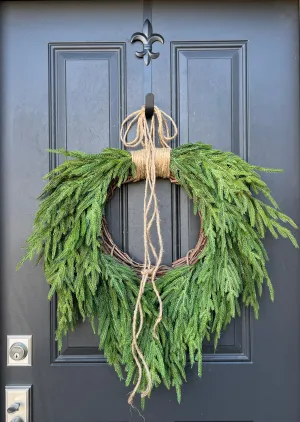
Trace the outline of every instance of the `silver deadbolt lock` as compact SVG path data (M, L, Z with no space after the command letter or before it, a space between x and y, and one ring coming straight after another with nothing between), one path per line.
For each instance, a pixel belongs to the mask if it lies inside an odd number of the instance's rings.
M15 361L19 361L25 359L28 353L28 349L26 345L24 343L20 342L16 342L11 345L9 351L10 358L14 360Z
M7 335L7 366L32 366L32 335Z

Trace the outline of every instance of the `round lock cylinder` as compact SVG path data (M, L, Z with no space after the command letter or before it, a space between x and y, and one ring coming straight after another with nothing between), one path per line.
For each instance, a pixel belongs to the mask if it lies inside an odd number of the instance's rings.
M17 343L12 344L9 351L10 358L16 361L18 361L22 360L27 356L28 350L25 344L24 344L20 342L15 342Z

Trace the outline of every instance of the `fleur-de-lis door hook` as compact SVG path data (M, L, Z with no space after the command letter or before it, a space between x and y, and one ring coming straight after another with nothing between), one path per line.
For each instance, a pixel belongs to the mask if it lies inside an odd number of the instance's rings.
M164 38L159 34L153 33L152 26L149 20L146 19L143 26L143 32L137 32L132 35L131 40L131 44L138 41L143 44L143 50L135 53L138 58L144 58L144 63L148 66L151 60L151 59L155 59L159 57L160 53L154 53L152 50L152 46L155 41L160 42L164 45Z

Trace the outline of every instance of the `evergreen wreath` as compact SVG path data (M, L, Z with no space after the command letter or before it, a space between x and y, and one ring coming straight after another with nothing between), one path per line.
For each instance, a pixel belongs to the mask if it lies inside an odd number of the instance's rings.
M297 228L293 220L282 212L258 172L278 172L282 170L265 168L249 164L237 155L215 149L210 145L199 142L194 144L186 144L170 150L170 171L172 180L179 184L193 201L194 213L200 213L205 241L192 261L181 261L180 265L161 272L161 276L156 278L156 286L163 304L163 315L161 323L156 327L156 338L152 332L157 320L159 309L156 295L150 283L146 283L141 301L143 312L143 328L138 337L139 347L147 363L152 381L151 388L164 383L167 388L174 386L180 403L182 383L186 380L186 367L188 360L191 366L197 361L199 377L202 372L202 346L204 339L213 336L215 349L221 334L233 318L240 315L240 305L252 308L257 319L264 282L268 286L271 299L274 300L274 291L266 268L267 254L262 242L267 230L277 239L279 235L290 240L298 248L297 241L283 222ZM132 356L132 321L140 286L139 273L133 265L123 263L122 258L107 251L109 240L105 231L105 207L112 188L119 187L126 182L134 180L137 170L131 154L125 150L106 148L99 154L87 154L79 151L49 150L69 158L44 177L49 180L40 197L41 202L34 221L34 229L27 241L27 252L18 266L38 255L38 260L43 257L45 277L50 286L49 299L57 292L57 332L58 349L62 348L62 339L69 329L74 330L78 321L88 319L96 332L95 319L98 320L99 347L120 378L125 380L126 386L137 382L140 373ZM138 386L138 392L146 391L148 380L146 370L142 367L142 377ZM258 198L258 194L266 198L269 204Z

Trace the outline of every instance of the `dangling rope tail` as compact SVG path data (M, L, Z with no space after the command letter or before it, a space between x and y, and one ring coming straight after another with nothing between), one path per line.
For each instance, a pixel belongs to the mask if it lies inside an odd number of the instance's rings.
M140 146L144 149L131 152L132 158L136 168L136 175L135 180L145 179L144 204L144 260L142 274L139 291L133 315L132 332L132 353L138 369L138 379L135 386L127 402L132 405L133 399L140 386L144 369L147 380L147 385L145 389L141 394L141 397L145 397L150 393L152 386L152 381L150 371L144 356L138 345L138 339L143 326L143 319L142 298L147 280L150 279L159 304L159 313L153 328L153 332L154 338L158 339L156 331L158 325L162 319L163 311L163 304L155 282L157 272L162 262L163 250L163 242L161 232L160 219L157 198L155 190L156 176L165 177L169 177L170 173L169 167L170 161L170 146L167 144L177 136L177 128L175 123L171 117L156 107L154 107L154 115L148 123L145 113L145 106L143 108L129 115L122 123L120 134L121 140L125 147L132 148ZM157 251L153 244L150 233L151 227L155 223L158 239L158 246ZM136 124L136 137L131 141L127 140L128 134ZM155 148L155 144L156 130L161 148ZM170 122L173 129L173 134L171 137L169 129L168 122ZM155 265L151 265L151 252L155 261Z

